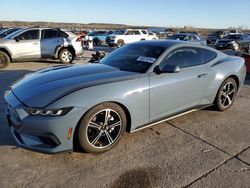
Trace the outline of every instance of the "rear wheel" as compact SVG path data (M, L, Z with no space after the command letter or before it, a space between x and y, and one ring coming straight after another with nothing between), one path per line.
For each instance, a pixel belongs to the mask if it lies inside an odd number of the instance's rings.
M63 49L59 54L59 59L61 63L66 64L72 63L72 62L74 59L74 55L71 50L67 49Z
M0 51L0 68L4 68L8 66L10 64L10 60L9 56L5 53Z
M230 108L232 105L234 101L235 97L237 93L237 86L236 82L233 78L229 78L225 80L221 86L217 94L216 101L215 99L215 104L219 111L224 111Z
M118 40L117 43L117 47L119 48L123 46L124 45L124 41L122 40Z
M79 142L81 147L87 152L94 153L100 153L109 150L116 145L119 141L125 129L127 121L126 116L122 108L118 105L114 103L104 103L93 108L84 116L80 123L78 135Z

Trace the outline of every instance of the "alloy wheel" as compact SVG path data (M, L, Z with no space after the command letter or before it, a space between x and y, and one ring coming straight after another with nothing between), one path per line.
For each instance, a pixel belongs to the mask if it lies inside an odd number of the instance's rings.
M103 109L95 114L88 123L87 128L87 139L90 145L91 145L96 148L105 148L111 146L119 137L121 133L122 129L122 121L120 116L119 113L114 110L110 109Z
M220 102L222 106L226 108L232 104L234 97L236 93L236 89L233 83L231 82L226 83L221 89L220 94Z

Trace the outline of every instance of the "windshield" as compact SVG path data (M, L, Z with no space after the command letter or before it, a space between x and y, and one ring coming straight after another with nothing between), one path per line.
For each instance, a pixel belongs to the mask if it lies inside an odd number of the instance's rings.
M242 36L240 35L229 35L225 38L228 39L238 39Z
M113 33L115 35L124 35L126 31L127 30L118 30Z
M102 59L100 63L103 64L118 68L123 71L128 71L132 72L145 73L164 51L165 49L164 47L156 46L151 46L139 44L130 44L118 49L111 53L109 55Z
M185 35L175 35L171 36L167 39L178 40L185 40L183 39L187 36Z
M4 39L11 39L19 33L23 31L25 29L19 29L15 31L8 35L9 36L4 37Z

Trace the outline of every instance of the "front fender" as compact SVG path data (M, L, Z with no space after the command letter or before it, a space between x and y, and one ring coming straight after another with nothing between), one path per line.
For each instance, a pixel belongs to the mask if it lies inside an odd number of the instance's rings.
M121 104L126 107L130 114L131 118L131 130L133 130L137 127L149 123L149 84L148 75L135 79L129 80L100 85L95 86L82 89L61 98L56 101L48 106L46 107L52 109L56 108L71 107L77 107L82 109L82 116L90 109L95 106L102 103L107 102L116 102ZM81 117L76 117L80 120Z

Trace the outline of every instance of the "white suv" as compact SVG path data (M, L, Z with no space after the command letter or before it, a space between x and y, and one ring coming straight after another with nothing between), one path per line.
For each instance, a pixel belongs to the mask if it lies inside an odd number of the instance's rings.
M148 30L136 29L128 29L126 30L119 30L115 32L111 35L109 35L106 39L107 44L111 47L111 46L115 46L120 47L126 44L139 41L145 40L149 40L156 39L154 36L152 39L152 35L150 36L147 31Z
M23 29L13 33L4 38L0 40L0 68L3 68L9 65L10 62L19 61L30 60L34 61L44 59L59 59L63 63L67 64L72 62L76 56L82 55L83 51L81 40L79 40L77 36L70 33L65 32L59 29L45 28L29 28L27 29Z

